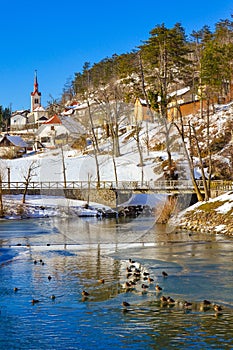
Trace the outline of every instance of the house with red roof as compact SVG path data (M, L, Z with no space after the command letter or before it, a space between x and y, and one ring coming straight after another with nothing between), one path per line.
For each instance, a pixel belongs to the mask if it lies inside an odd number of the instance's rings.
M49 148L54 148L60 144L66 144L75 140L86 134L85 128L78 122L68 116L62 116L54 115L49 119L42 124L41 124L36 133L37 139L43 145Z

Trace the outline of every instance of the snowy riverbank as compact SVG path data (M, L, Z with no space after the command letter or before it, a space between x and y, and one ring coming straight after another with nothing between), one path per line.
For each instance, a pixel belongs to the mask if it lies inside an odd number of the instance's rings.
M213 199L207 202L199 202L187 209L178 216L180 221L178 225L179 228L193 231L206 232L212 233L219 234L219 233L228 235L233 237L233 191L227 193Z
M26 203L22 204L22 195L17 196L5 196L4 203L5 219L17 219L36 218L57 216L61 217L72 216L97 216L104 210L111 210L111 208L102 205L98 203L90 202L88 206L85 201L69 199L64 197L46 196L39 196L27 195Z

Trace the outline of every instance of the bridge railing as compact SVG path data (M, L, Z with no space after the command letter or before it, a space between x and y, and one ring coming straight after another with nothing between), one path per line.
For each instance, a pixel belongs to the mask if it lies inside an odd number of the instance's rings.
M191 180L159 180L157 181L120 181L116 182L114 181L102 181L99 183L96 181L87 182L89 181L66 181L66 183L63 181L42 181L44 182L31 181L28 185L28 189L42 190L65 189L94 189L101 188L99 189L132 190L137 190L172 191L176 191L193 190L193 185ZM211 190L219 190L228 191L233 190L233 181L227 181L215 180L211 182ZM4 182L0 183L0 187L4 190L21 190L25 188L25 182ZM202 180L198 180L197 183L200 189L204 188Z

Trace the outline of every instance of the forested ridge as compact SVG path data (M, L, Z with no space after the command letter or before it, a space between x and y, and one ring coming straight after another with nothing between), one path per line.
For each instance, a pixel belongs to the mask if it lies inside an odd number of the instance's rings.
M219 117L215 115L217 105L230 102L232 98L233 50L233 20L225 19L218 22L213 30L207 25L197 31L193 31L188 38L181 23L176 23L171 29L162 24L157 25L149 32L149 38L131 52L105 58L99 62L92 65L88 62L84 63L82 72L75 73L74 81L63 89L63 102L73 100L87 101L89 108L89 120L92 121L95 113L90 107L90 100L102 106L106 115L106 122L109 126L112 139L114 156L118 157L120 153L118 138L119 119L121 115L119 101L133 104L137 98L143 98L150 113L158 119L164 127L164 148L167 153L167 161L169 172L169 178L173 178L174 161L172 157L172 148L171 125L176 128L181 142L185 151L185 157L189 164L190 174L198 199L208 200L210 196L211 179L232 179L233 155L231 140L232 120L227 117L221 128L216 128ZM183 116L178 99L174 103L174 92L186 87L190 88L191 101L199 101L200 107L199 112L187 118ZM143 160L140 143L140 123L136 120L134 135L137 142L140 159L140 164L143 168ZM195 170L197 166L201 169L201 178L204 184L204 198L197 185ZM169 120L168 115L171 99L177 114L175 120ZM93 132L93 139L97 154L99 149ZM152 147L152 142L148 141L148 147Z
M229 19L224 19L216 23L215 28L211 31L210 27L206 25L198 31L193 31L188 37L181 23L176 23L171 29L162 24L157 25L150 31L148 39L130 52L119 55L115 54L91 65L88 61L84 63L82 72L76 72L72 82L65 85L62 96L63 100L75 98L82 99L88 95L98 99L104 98L124 100L126 102L134 102L137 97L145 99L151 107L159 109L164 113L169 102L168 94L173 91L189 85L194 96L198 95L200 99L207 99L211 104L214 100L219 102L229 99L232 79L233 47L233 22Z

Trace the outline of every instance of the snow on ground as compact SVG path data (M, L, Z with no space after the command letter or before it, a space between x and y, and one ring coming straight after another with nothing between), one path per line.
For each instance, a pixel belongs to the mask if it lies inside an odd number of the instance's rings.
M62 158L62 154L61 149L55 149L53 150L48 150L44 152L13 160L1 160L6 168L10 168L10 177L12 182L23 181L26 174L31 163L34 162L37 167L33 172L33 176L32 181L64 181ZM120 139L121 156L116 158L117 173L118 181L140 181L142 174L142 168L138 165L140 161L138 152L136 142L133 138L126 140L127 134L124 134ZM64 147L64 151L66 174L67 181L95 181L97 180L95 159L93 154L88 154L84 155L77 151L69 149L69 147ZM100 170L100 177L101 181L115 181L115 176L112 156L111 155L111 148L108 141L100 145L104 155L98 155L98 159ZM143 169L145 181L155 180L161 177L162 171L156 174L153 170L155 166L153 161L155 157L160 156L166 157L166 152L151 152L147 153L145 145L143 151L144 164ZM149 136L155 133L156 125L151 123L149 131ZM141 133L142 145L145 135L145 126ZM7 181L7 172L5 172L5 181Z
M6 218L9 219L30 218L47 217L57 216L61 217L68 216L95 216L100 215L99 210L103 209L110 210L110 207L104 206L98 203L92 202L89 203L88 208L86 201L76 200L70 199L63 197L57 196L31 195L27 195L25 204L22 204L22 195L15 195L13 196L5 196L4 201L4 205L7 210Z
M217 208L216 207L216 211L222 214L226 214L233 209L233 192L229 192L227 193L222 195L211 200L211 201L215 202L214 201L222 202L224 203Z
M155 123L143 122L140 134L140 140L143 153L143 160L144 164L143 168L139 166L140 160L136 142L134 138L130 136L133 130L131 130L119 137L121 155L115 159L117 170L117 175L118 181L141 181L143 172L143 180L148 181L162 179L164 174L160 163L168 157L166 151L148 151L146 147L146 138L149 137L150 143L154 140L160 142L164 142L164 134L162 131L162 126L157 120ZM64 172L62 152L60 148L52 150L48 150L42 153L32 154L22 158L11 160L1 160L0 167L3 177L3 181L8 181L9 169L11 182L20 182L24 181L30 166L33 161L35 167L31 181L64 181ZM84 154L67 146L63 146L63 150L65 166L66 181L97 181L95 159L93 154ZM111 154L111 145L109 140L101 140L100 145L102 154L98 156L98 160L100 171L100 181L116 181L115 176L113 160ZM189 179L189 168L183 152L182 143L178 140L172 153L172 157L177 163L180 178ZM231 104L218 108L217 112L212 118L215 123L215 129L210 131L214 133L220 133L223 125L233 108ZM62 206L65 205L59 201L66 201L65 206L82 206L84 203L73 203L70 199L68 204L66 199L44 198L40 198L40 203L38 198L35 197L30 199L30 203L34 203L34 206L43 205L50 205L54 204ZM225 211L232 205L230 203L222 206L219 210ZM173 139L177 132L174 127L171 132ZM196 168L196 177L200 178L200 172ZM25 199L29 202L29 195ZM192 120L197 117L193 116ZM203 120L198 121L203 123ZM42 200L44 204L41 204Z
M21 182L25 180L29 168L32 163L35 168L32 173L33 175L31 181L52 181L64 182L64 173L62 152L61 149L54 149L40 153L28 155L22 158L10 160L1 160L1 168L5 167L4 177L3 181L8 181L8 175L7 168L10 168L10 180L13 182ZM84 154L65 145L63 150L65 165L66 181L97 181L96 166L94 155L90 154ZM132 138L127 139L130 133L120 136L120 144L121 156L116 158L117 173L118 181L141 181L142 175L142 167L138 166L140 160L137 148L136 141ZM68 209L72 209L76 212L87 203L81 201L68 199L61 197L32 196L26 195L26 209L29 216L61 215L61 211L66 214ZM100 144L102 154L98 156L98 161L100 169L100 181L115 181L115 177L113 160L111 154L111 146L108 140ZM144 145L143 154L144 163L143 170L143 177L144 181L156 180L162 176L162 169L156 173L154 171L155 164L153 159L157 156L162 156L166 159L166 152L147 152L146 148ZM4 204L10 208L10 216L16 217L22 203L22 195L20 196L12 196L5 199ZM155 133L156 125L151 124L146 127L150 136ZM90 206L94 209L104 207L99 203L90 203ZM145 127L141 134L141 139L145 138ZM139 202L143 199L139 198Z

